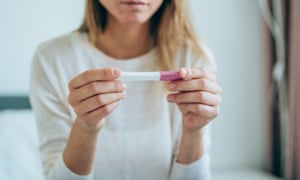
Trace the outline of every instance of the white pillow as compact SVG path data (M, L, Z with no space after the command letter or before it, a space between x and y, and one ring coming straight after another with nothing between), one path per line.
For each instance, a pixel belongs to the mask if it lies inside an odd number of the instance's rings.
M7 110L3 111L0 111L0 179L44 179L42 172L39 150L38 149L38 137L33 112L30 110Z

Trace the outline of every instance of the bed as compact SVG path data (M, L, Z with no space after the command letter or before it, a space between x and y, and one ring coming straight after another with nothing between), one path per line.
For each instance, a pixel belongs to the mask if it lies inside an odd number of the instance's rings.
M0 96L0 138L0 180L43 180L42 168L41 166L38 148L38 138L33 113L27 96L10 96L2 97ZM213 180L273 180L278 179L260 170L246 167L222 167L224 168L213 169Z
M25 96L7 96L3 97L0 97L0 142L0 180L30 180L34 179L39 180L45 179L43 177L39 154L38 147L38 138L33 114L30 108L30 104L28 98Z

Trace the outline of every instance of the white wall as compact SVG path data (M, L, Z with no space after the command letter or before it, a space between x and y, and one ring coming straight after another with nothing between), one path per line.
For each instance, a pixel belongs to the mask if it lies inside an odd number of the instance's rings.
M265 158L265 129L263 105L264 101L263 90L262 20L259 14L255 0L191 0L193 9L193 16L200 34L213 51L219 67L219 74L220 82L224 89L223 98L222 112L218 119L213 123L212 163L215 168L245 165L263 167ZM0 94L24 94L28 93L29 70L33 51L40 42L75 29L81 23L83 12L84 0L77 1L69 0L55 0L49 1L31 0L23 1L12 0L0 2L0 50Z
M263 23L255 0L193 0L193 17L202 38L211 48L215 55L218 66L219 79L224 91L223 96L223 101L221 110L221 114L213 124L212 129L212 163L215 168L227 167L244 165L262 168L266 159L265 155L266 151L266 123L264 119L265 115L264 106L263 79Z
M29 85L29 72L33 53L39 43L58 35L66 33L78 27L82 20L84 8L84 0L75 0L77 1L69 0L53 0L49 1L33 0L19 1L21 0L11 0L7 1L0 1L0 83L0 94L24 94L28 93Z

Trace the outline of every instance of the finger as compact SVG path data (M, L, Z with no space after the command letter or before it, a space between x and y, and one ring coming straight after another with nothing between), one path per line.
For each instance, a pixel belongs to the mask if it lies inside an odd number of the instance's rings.
M85 121L85 122L90 124L94 124L98 123L99 120L101 120L107 116L112 112L118 107L120 101L116 101L111 103L94 110L80 117L81 120Z
M208 71L203 68L181 68L180 70L180 74L183 79L183 80L187 80L199 78L205 78L212 81L216 81L216 76L212 73Z
M91 82L98 81L114 80L118 78L120 76L121 72L120 70L112 68L108 68L104 69L94 69L88 70L80 74L70 81L69 86L70 91L77 89Z
M99 108L120 100L125 98L125 93L111 93L109 94L102 94L91 97L74 107L74 109L78 116L81 116L88 113L93 111Z
M90 97L100 94L107 93L113 93L122 92L126 89L126 85L123 83L119 81L94 81L73 91L74 92L71 92L68 98L70 104L76 105L76 104L81 102L85 100Z
M193 92L187 92L183 93L169 94L167 98L169 102L181 104L181 103L185 104L189 103L193 104L197 104L198 103L207 105L211 106L215 106L220 104L222 100L220 95L217 95L203 91L195 91Z
M198 79L195 79L183 81L172 81L168 83L168 89L171 91L205 91L216 94L220 94L222 91L221 87L214 81L212 81L202 78Z
M179 108L184 112L193 112L193 113L198 115L202 117L202 118L206 118L209 119L214 118L218 116L220 112L220 110L219 106L210 106L202 104L178 104Z

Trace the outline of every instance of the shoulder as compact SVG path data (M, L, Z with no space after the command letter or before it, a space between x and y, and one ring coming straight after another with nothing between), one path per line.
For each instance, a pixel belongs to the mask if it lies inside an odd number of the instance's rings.
M180 63L179 67L184 67L182 66L189 67L202 67L211 71L216 72L217 68L217 67L213 53L209 46L204 42L200 41L197 41L197 44L191 43L193 42L188 42L183 46L180 47L178 53L178 58L176 63Z
M54 57L59 57L68 55L74 51L73 49L73 45L72 41L74 34L75 33L71 33L63 35L46 41L40 44L37 48L35 52L35 55L42 55L44 58L51 59Z
M200 46L202 48L204 56L203 59L199 58L195 61L201 61L200 64L201 63L204 68L213 72L216 73L217 69L217 65L214 54L213 53L210 47L205 43L201 43ZM195 62L198 63L200 63L199 62Z

